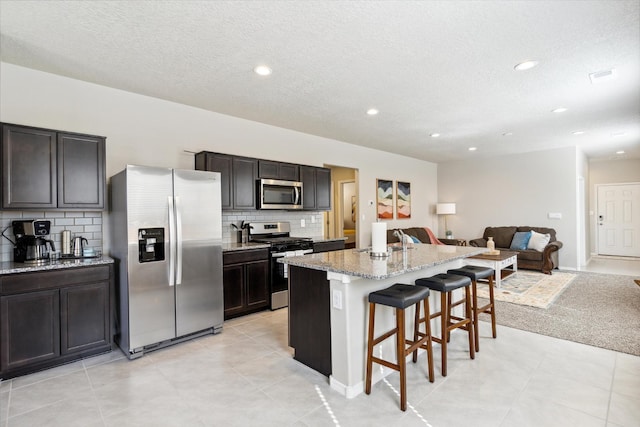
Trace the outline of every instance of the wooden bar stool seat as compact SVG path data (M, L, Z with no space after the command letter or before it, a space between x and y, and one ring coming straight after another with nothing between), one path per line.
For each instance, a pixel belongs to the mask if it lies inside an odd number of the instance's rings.
M452 269L447 271L448 274L462 275L470 278L472 282L472 306L474 324L475 342L475 351L479 352L479 313L487 313L491 315L492 333L493 338L497 338L495 310L494 291L493 283L494 283L495 272L493 268L478 266L467 265L457 269ZM489 303L481 307L478 307L477 282L481 279L488 279L489 291ZM454 306L450 304L450 309Z
M433 361L431 347L431 339L429 331L418 339L414 341L406 339L405 330L405 308L416 305L416 316L420 317L420 302L423 302L425 316L429 318L429 305L428 300L430 291L426 288L403 284L394 284L388 288L370 293L368 297L369 307L368 339L365 392L370 395L371 389L373 362L395 370L400 373L400 406L402 411L406 411L406 357L410 354L416 352L418 348L426 348L430 382L434 382ZM375 310L376 304L395 308L396 318L396 327L374 339ZM396 335L396 363L373 356L373 347L393 335Z
M467 277L451 274L446 274L442 273L426 278L416 279L415 284L436 291L440 292L441 300L440 311L435 313L431 314L430 319L441 317L441 333L439 338L432 336L432 340L441 344L442 362L442 376L447 376L447 344L450 331L460 328L468 332L470 358L474 360L475 354L473 324L473 320L471 308L471 299L469 289L472 281ZM465 303L465 318L451 318L450 313L451 293L455 290L465 287L464 297L461 301ZM457 300L454 304L458 304Z

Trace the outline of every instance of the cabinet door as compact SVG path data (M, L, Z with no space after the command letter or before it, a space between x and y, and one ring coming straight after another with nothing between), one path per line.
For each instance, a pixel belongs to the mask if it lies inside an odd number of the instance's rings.
M273 161L259 160L259 178L264 179L280 179L279 170L279 163Z
M232 178L233 156L213 153L203 153L199 153L196 157L196 169L210 171L219 172L221 175L221 194L222 210L229 210L233 209L233 182Z
M39 208L55 208L57 204L56 158L56 132L34 128L11 125L2 125L2 207L6 209Z
M0 297L0 372L53 359L60 355L60 315L59 292L57 289Z
M306 166L300 166L300 180L303 184L303 209L312 210L316 209L316 176L315 169L317 168Z
M105 139L101 137L71 134L58 133L57 158L58 163L57 178L58 189L57 202L58 208L104 209L104 190L106 185L105 176Z
M65 354L83 351L105 346L110 348L111 344L110 327L109 282L101 282L92 284L60 289L61 307L61 354Z
M224 317L227 319L236 315L243 313L244 309L245 293L245 288L244 284L245 280L244 271L244 265L240 264L231 264L223 267L223 283L224 305Z
M237 157L233 157L233 200L234 209L239 210L247 210L256 208L256 184L258 169L256 159Z
M269 261L259 261L245 264L246 302L247 309L251 310L269 306L269 285L268 281L269 269Z
M279 179L285 180L298 181L299 179L299 166L295 164L283 163L279 163Z
M316 168L316 195L315 193L316 200L316 210L331 210L331 170L324 168Z

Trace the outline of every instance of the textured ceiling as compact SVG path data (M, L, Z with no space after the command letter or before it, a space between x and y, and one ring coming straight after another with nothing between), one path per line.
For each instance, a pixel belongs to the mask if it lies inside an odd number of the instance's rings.
M625 158L640 158L640 1L188 1L0 1L0 57L2 61L231 115L430 161L439 162L578 145L592 158L611 158L616 150L626 150ZM616 68L617 79L597 84L590 83L589 73ZM527 71L514 71L514 65L528 59L539 60L539 66ZM251 71L262 62L274 69L271 77L259 77ZM381 111L378 116L367 116L364 111L373 107ZM569 109L563 114L550 113L559 106ZM439 138L428 137L432 133L441 133Z

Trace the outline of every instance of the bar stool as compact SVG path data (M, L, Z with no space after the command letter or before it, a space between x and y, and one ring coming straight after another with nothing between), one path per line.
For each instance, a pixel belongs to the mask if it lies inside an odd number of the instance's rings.
M442 376L447 376L447 344L450 332L458 328L468 331L470 359L475 359L473 324L471 301L469 289L471 281L468 277L451 274L446 274L442 273L426 278L420 278L415 281L416 285L428 288L432 290L440 292L441 300L440 311L432 314L431 319L441 316L441 333L440 338L434 337L431 340L441 344L442 362ZM465 303L465 311L466 317L462 318L455 318L456 322L451 321L449 304L452 302L450 296L453 290L465 287L465 297L460 301ZM458 304L457 300L454 304Z
M377 363L400 372L400 388L401 410L406 411L406 356L417 351L418 347L427 349L428 357L429 381L434 382L433 362L430 331L422 337L416 341L407 340L405 334L405 309L415 304L418 312L421 300L427 317L429 317L429 289L405 284L394 284L388 288L370 293L368 297L369 305L368 345L367 350L366 384L365 389L366 394L370 394L371 388L373 362ZM395 308L396 318L396 327L374 339L375 308L377 304L383 305ZM373 351L374 346L395 334L396 336L396 346L397 364L374 356Z
M467 265L460 268L448 270L448 274L462 275L470 278L472 282L472 298L475 341L475 351L479 352L479 313L487 313L491 315L492 332L493 338L497 337L495 312L494 289L493 285L495 272L492 268L477 266ZM480 279L488 279L489 291L489 303L482 307L478 307L477 282ZM450 305L451 309L456 305Z

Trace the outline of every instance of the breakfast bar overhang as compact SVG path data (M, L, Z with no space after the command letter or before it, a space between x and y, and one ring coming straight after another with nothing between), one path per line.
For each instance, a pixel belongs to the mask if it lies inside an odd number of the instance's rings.
M417 278L432 276L463 265L463 260L467 257L483 253L487 248L423 244L416 244L408 248L392 247L388 257L372 257L367 250L346 250L283 258L280 262L287 264L289 279L289 345L295 349L294 358L328 377L332 388L349 398L356 396L364 390L368 304L368 294L396 283L413 284ZM376 315L376 330L389 330L395 322L393 310L380 310ZM391 339L378 344L375 354L395 356L395 347ZM386 368L374 373L373 382L378 381L392 371ZM433 310L439 309L438 298L431 297L429 302ZM408 320L413 321L413 315L407 315ZM435 331L440 326L435 324Z

